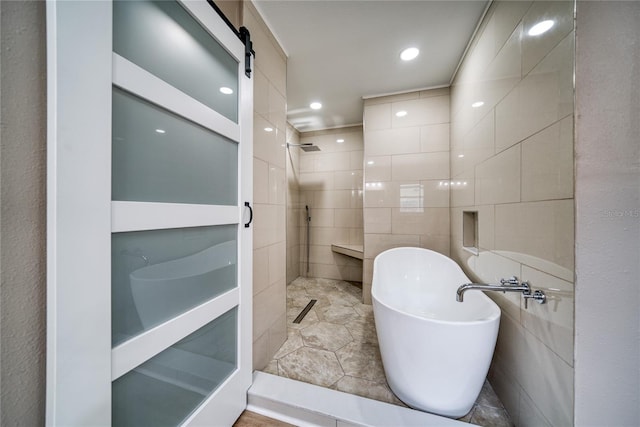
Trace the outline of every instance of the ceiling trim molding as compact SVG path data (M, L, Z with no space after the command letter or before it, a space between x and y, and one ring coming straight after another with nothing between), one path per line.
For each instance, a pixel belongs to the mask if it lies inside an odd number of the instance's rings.
M270 23L261 7L257 1L249 0L249 2L255 9L264 23L271 33L273 37L279 45L286 57L288 59L290 55L282 41L275 30L273 25Z
M467 44L453 73L449 82L449 86L452 85L463 62L474 41L487 14L494 0L489 0L483 12L480 17L476 26Z
M366 95L362 96L363 101L364 100L378 98L382 97L399 95L429 90L432 90L450 87L450 84L444 84L440 85L419 88L400 91L385 93Z
M298 131L300 135L307 133L326 131L342 129L345 128L363 126L363 122L358 123L350 124L349 124L330 127L315 129L306 131L303 131L299 130L292 125L291 126Z

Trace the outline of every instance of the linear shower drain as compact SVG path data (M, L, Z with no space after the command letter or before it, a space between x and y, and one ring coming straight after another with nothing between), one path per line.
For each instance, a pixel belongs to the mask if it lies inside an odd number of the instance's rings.
M308 313L317 301L316 299L312 299L305 307L300 313L293 321L293 323L300 323Z

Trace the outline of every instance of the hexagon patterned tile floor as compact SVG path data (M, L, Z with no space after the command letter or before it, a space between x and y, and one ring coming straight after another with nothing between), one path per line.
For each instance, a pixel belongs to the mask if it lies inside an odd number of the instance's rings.
M287 316L288 338L264 370L265 372L397 405L406 406L393 393L387 384L379 351L372 306L361 303L361 287L348 282L329 279L299 277L287 286ZM500 427L513 425L505 409L488 382L485 383L479 397L471 411L459 420L485 426ZM312 299L317 299L316 303L300 323L291 323Z

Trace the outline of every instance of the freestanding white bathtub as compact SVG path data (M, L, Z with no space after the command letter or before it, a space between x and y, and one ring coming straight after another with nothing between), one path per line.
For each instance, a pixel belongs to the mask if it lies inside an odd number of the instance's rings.
M384 252L375 257L372 290L374 315L384 369L389 385L398 398L413 408L451 417L460 417L469 412L478 396L488 371L495 346L499 326L500 308L479 290L465 293L464 302L456 302L456 291L459 286L470 281L456 263L449 258L434 251L418 248L396 248Z

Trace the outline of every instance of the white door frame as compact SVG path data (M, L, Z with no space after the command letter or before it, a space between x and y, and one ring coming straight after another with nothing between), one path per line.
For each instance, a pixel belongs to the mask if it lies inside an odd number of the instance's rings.
M203 312L202 306L238 306L238 370L186 420L184 424L230 424L246 405L246 391L251 383L252 357L252 229L243 226L247 216L243 203L252 200L252 183L253 81L244 76L244 47L207 3L203 0L183 3L189 12L201 17L200 22L215 29L213 34L239 62L239 126L218 128L218 132L239 140L238 180L240 191L237 206L227 207L209 216L206 207L195 214L182 206L168 205L149 221L148 204L111 201L111 150L112 84L124 85L128 82L114 82L114 75L135 76L135 72L119 74L118 69L131 66L112 53L112 5L110 1L47 1L48 98L47 267L47 424L71 426L111 425L111 385L113 380L138 363L111 346L111 232L184 226L175 222L176 213L189 212L191 224L202 225L220 222L238 224L238 288L192 310ZM224 413L206 404L216 397L224 402ZM156 343L157 328L139 338ZM190 102L175 91L167 102ZM176 337L165 337L165 342L152 350L153 355Z

